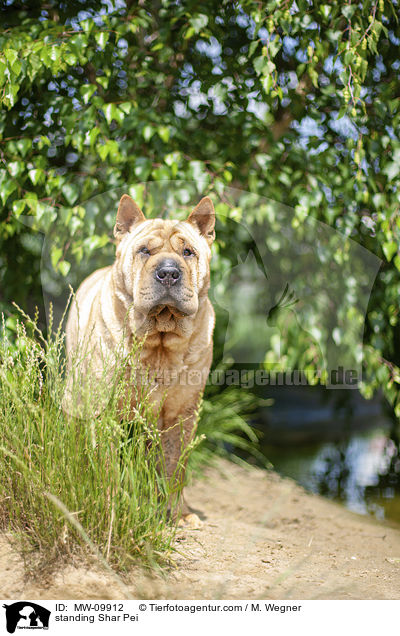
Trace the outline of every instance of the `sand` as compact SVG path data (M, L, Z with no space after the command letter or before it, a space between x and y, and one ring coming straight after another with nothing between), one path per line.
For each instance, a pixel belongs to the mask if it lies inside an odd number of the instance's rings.
M340 505L307 492L292 480L282 478L272 471L241 467L226 461L220 461L212 468L207 470L205 477L194 481L187 489L187 501L204 522L200 529L184 528L178 531L173 564L162 573L146 574L137 566L122 580L112 576L97 563L81 563L64 567L42 580L33 579L25 573L21 558L11 547L6 535L0 536L0 597L4 599L121 599L126 598L195 599L400 599L400 527L350 512Z

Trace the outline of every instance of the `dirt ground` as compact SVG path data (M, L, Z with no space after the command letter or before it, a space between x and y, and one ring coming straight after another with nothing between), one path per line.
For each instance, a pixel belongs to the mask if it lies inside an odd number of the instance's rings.
M291 480L281 478L275 473L252 468L246 469L223 461L208 471L206 477L193 483L187 490L187 500L204 521L201 529L183 529L178 532L175 565L164 575L146 576L136 568L124 583L113 578L100 567L68 567L54 574L52 579L40 584L26 578L21 560L12 550L4 537L0 539L0 599L120 599L127 598L201 599L400 599L400 528L349 512L339 505L306 492Z

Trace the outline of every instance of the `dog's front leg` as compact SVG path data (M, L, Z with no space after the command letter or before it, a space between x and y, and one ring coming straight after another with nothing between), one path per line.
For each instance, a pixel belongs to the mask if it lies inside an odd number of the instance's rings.
M196 429L197 419L196 409L192 408L189 415L187 409L184 414L173 421L164 421L161 431L161 436L166 476L170 483L172 492L181 492L180 496L172 497L171 505L175 517L180 517L181 520L180 525L188 525L198 527L202 524L197 516L192 513L184 498L182 487L184 483L187 459L186 449L194 437Z

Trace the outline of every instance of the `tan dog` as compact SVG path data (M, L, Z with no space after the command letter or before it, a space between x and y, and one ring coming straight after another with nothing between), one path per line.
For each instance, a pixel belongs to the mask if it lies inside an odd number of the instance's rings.
M158 379L150 398L157 405L162 403L158 425L161 430L167 477L173 477L181 451L181 427L178 422L183 421L184 443L188 443L194 434L196 411L209 371L212 359L212 337L215 319L213 309L208 297L210 277L209 264L214 236L215 215L212 201L207 197L203 198L185 221L155 219L147 220L135 202L127 195L123 195L119 204L114 232L117 241L116 258L113 265L96 271L83 282L79 288L69 314L66 330L67 357L71 360L74 351L90 342L93 353L92 367L99 378L104 374L105 359L109 361L122 340L125 353L129 353L133 337L146 338L140 354L140 365ZM134 390L131 399L134 407Z

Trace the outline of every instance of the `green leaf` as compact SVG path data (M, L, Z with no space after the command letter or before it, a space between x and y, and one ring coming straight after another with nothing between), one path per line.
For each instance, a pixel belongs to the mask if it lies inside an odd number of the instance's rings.
M25 164L21 161L12 161L14 162L9 162L7 167L9 172L12 177L15 177L19 175L24 170Z
M312 83L314 86L314 87L318 88L318 74L316 70L312 67L310 67L308 72L311 79Z
M155 133L155 129L150 125L149 124L144 126L142 131L142 135L145 140L145 141L149 141L154 134Z
M59 262L57 268L61 275L65 277L69 272L71 267L71 263L65 260L63 260Z
M383 251L388 261L390 262L395 254L396 254L398 248L397 244L393 241L388 241L382 244Z
M0 60L0 85L3 85L5 78L7 68L7 64Z
M89 133L88 138L89 136L89 140L90 146L93 146L96 141L97 138L100 133L100 129L98 127L94 127Z
M85 33L90 33L94 26L95 26L93 20L88 19L80 21L80 25L81 27Z
M40 149L51 146L51 142L49 138L47 136L43 135L41 135L37 143L38 143L38 148Z
M101 85L104 90L107 90L109 81L107 77L101 76L96 78L97 83Z
M324 18L328 18L331 12L332 7L326 4L319 6L319 10L321 14Z
M116 108L115 104L111 103L107 103L103 108L103 110L107 123L110 124L114 120L112 119L116 119Z
M109 148L106 143L102 143L104 144L98 144L96 145L96 149L102 161L105 161L107 157L109 152Z
M147 179L150 173L152 166L151 160L145 157L140 157L136 159L135 164L134 172L137 178L143 181Z
M45 171L39 168L37 168L28 171L28 175L33 185L37 185L39 182L43 182L45 177Z
M19 86L16 84L7 83L6 88L3 96L3 100L8 107L11 108L15 103L17 94L19 90Z
M273 85L273 79L271 75L268 75L264 77L263 76L262 83L265 93L269 93Z
M35 212L37 208L38 202L37 194L34 192L29 192L25 194L24 199L30 211Z
M62 256L63 251L60 247L56 247L54 246L51 250L50 256L53 269L56 269L59 262Z
M346 51L345 55L344 56L344 62L346 65L350 65L354 60L355 57L354 52L351 48L350 50Z
M10 64L12 66L15 61L17 60L18 56L18 54L16 50L9 48L4 50L4 54L6 58Z
M389 181L393 181L395 178L399 176L400 172L400 166L398 162L390 162L384 166L382 172L387 176Z
M170 137L170 128L167 126L161 126L157 128L157 132L159 136L164 143L167 143Z
M16 142L16 146L20 154L24 157L26 156L28 152L32 147L32 140L28 138L22 138L24 139L20 139Z
M13 202L13 207L12 205L13 213L17 218L21 215L24 210L26 206L26 201L22 199L23 200L17 200Z
M352 17L355 12L357 8L358 7L354 4L349 4L341 7L341 12L348 20Z
M207 26L208 22L208 16L204 14L199 14L192 16L189 21L193 29L194 33L198 33Z
M18 60L16 60L12 65L11 69L12 69L13 74L17 76L19 75L22 69L22 66Z
M64 54L63 59L68 65L73 66L77 64L78 60L77 56L73 53L72 52L68 52Z
M161 165L153 170L152 172L152 176L153 176L155 180L168 180L171 178L171 174L167 166L165 165Z
M195 30L194 27L191 26L184 32L183 37L185 39L189 39L195 34Z
M54 209L50 206L41 202L37 202L35 207L36 219L38 226L41 230L46 232L50 227L54 221L56 219L57 215ZM28 200L28 204L32 202L32 199Z
M262 55L257 57L253 60L253 66L257 74L260 75L262 74L267 62L266 58Z
M249 46L248 56L251 57L254 53L259 44L259 40L255 40L251 42Z
M131 112L133 104L130 102L124 102L120 104L119 105L119 109L124 113L127 115Z
M9 196L16 190L17 186L15 182L11 180L8 180L1 184L0 189L0 195L3 205L5 204Z
M87 104L92 96L95 92L97 88L95 85L91 84L86 84L80 87L80 92L83 98L84 103Z
M76 185L71 183L66 183L62 188L62 192L66 200L70 205L74 205L74 204L77 200L79 196L79 189Z
M102 51L105 47L108 41L109 37L109 32L105 31L100 32L95 34L95 38L96 42Z

